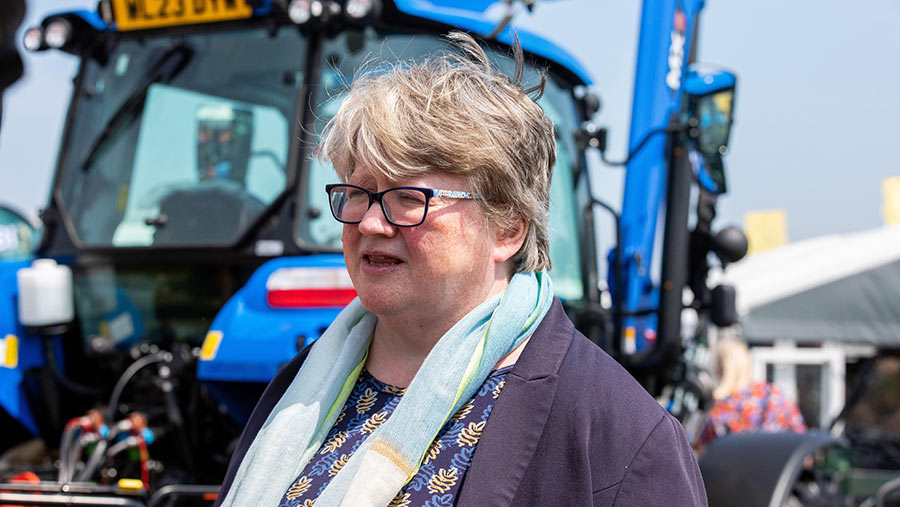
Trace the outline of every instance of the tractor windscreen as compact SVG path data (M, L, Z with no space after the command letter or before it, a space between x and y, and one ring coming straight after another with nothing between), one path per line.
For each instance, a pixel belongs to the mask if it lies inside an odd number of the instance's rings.
M156 37L123 37L86 59L76 92L62 162L61 196L64 211L79 242L92 247L203 246L227 245L235 242L288 186L287 162L291 136L299 124L297 115L306 43L299 31L288 27L272 32L263 28Z
M565 299L579 300L583 298L584 290L578 220L580 204L575 202L573 175L582 162L574 141L579 124L571 88L551 72L542 97L538 102L554 124L557 141L557 157L551 188L550 239L553 281L556 293ZM324 42L322 53L322 69L311 100L316 119L315 132L321 133L327 123L337 112L358 69L368 63L403 62L418 60L437 51L446 50L446 41L435 35L383 34L370 28L363 30L347 30ZM322 247L341 248L342 224L332 219L324 185L340 181L330 164L311 157L304 175L301 201L305 205L298 207L297 235L300 242ZM493 47L488 48L489 57L508 75L513 75L514 65L509 51ZM538 83L538 67L529 63L526 68L525 85Z

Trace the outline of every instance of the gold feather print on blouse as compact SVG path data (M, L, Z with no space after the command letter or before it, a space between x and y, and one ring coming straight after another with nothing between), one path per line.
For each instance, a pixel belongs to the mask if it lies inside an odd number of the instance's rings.
M506 381L507 380L502 380L492 392L492 398L497 399L501 393L501 392L505 385Z
M310 479L305 476L302 476L290 487L286 495L289 500L294 500L304 494L309 488L312 482Z
M406 390L406 388L401 388L389 385L385 385L384 389L382 390L384 391L391 394L398 395L404 395Z
M471 422L464 428L462 429L458 438L457 439L457 445L461 447L466 446L472 446L476 445L480 437L486 422L485 420L477 423Z
M432 494L444 493L454 486L458 479L457 475L458 471L456 467L452 467L449 469L441 469L430 480L427 487L427 491Z
M341 431L334 436L327 444L325 444L319 454L327 454L333 452L346 442L349 434L345 431Z
M443 447L440 440L435 440L429 448L425 455L423 462L423 464L427 464L438 456Z
M362 434L369 434L373 432L383 423L387 420L387 414L384 412L381 412L374 414L365 421L361 430L360 430Z
M342 454L331 466L328 472L328 475L333 477L339 472L342 467L346 464L350 457L346 454Z
M410 504L410 494L401 492L391 501L388 507L408 507Z
M368 411L373 405L376 399L377 392L371 389L372 388L367 388L365 393L360 397L357 403L357 410L358 414L362 414Z
M470 400L464 405L452 416L451 421L455 423L467 416L473 408L474 404L472 400Z

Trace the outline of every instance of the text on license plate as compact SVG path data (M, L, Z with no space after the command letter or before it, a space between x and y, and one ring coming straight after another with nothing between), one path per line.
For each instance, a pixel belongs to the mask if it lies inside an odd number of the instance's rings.
M246 4L246 0L112 0L116 20L119 30L125 31L209 22L247 18L252 15L252 8Z

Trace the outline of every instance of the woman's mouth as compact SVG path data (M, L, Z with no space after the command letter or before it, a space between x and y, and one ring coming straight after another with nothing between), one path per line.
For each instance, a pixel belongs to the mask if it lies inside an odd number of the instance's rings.
M365 254L363 257L365 262L370 266L380 268L394 266L403 263L400 259L388 255L370 254Z

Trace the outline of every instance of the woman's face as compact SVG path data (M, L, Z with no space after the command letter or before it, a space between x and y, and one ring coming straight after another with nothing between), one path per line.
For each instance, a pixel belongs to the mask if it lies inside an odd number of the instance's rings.
M495 293L502 291L508 283L505 276L499 281L496 275L495 258L507 259L497 256L499 243L493 227L487 227L478 203L473 200L435 198L431 201L424 224L413 227L397 227L387 221L378 203L374 201L360 224L344 224L342 238L346 262L350 276L364 306L381 318L392 316L421 321L433 316L437 319L452 317L454 321ZM442 174L434 174L401 181L392 181L364 166L359 166L347 182L376 192L399 186L414 186L437 189L471 191L462 177Z

